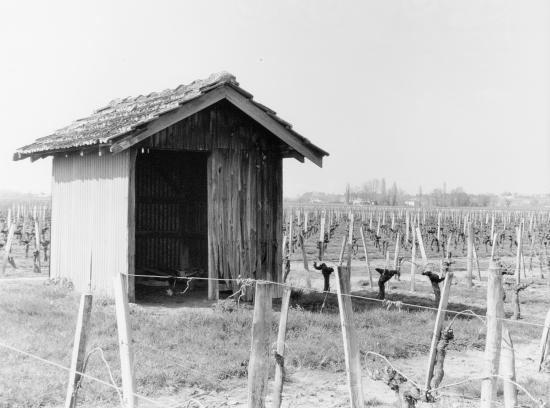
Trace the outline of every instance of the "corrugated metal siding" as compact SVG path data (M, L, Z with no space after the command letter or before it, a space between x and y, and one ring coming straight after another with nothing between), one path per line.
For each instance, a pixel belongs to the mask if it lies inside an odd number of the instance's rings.
M91 154L83 156L76 155L53 157L51 249L51 277L63 277L72 280L76 290L83 291L87 289L90 275L90 251L92 255L92 290L98 294L110 295L112 291L112 278L117 273L128 273L128 208L130 152L126 151L117 155L105 154L101 156Z

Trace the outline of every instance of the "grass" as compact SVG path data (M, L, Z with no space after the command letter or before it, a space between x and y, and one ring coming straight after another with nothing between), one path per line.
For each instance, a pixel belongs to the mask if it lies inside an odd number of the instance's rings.
M235 382L246 377L250 343L252 312L250 307L242 307L236 311L225 308L214 310L186 308L160 308L131 305L130 311L135 357L135 370L138 394L153 397L172 395L185 388L196 387L205 390L225 390L235 386ZM0 285L0 320L2 324L0 341L69 367L79 298L64 282L49 285L26 281L22 282L6 282ZM286 365L291 371L302 368L340 372L344 370L344 358L336 295L327 296L323 312L319 313L325 298L324 294L313 292L307 293L298 291L293 294L288 323ZM385 355L392 361L424 355L428 353L433 327L434 311L418 309L386 310L379 303L354 299L355 325L364 362L370 358L364 352L371 351ZM0 407L57 407L64 399L68 373L59 369L0 348ZM88 350L101 347L117 382L120 383L119 359L114 304L111 300L96 298L93 305ZM476 319L462 318L454 322L455 339L449 350L483 349L485 339L482 324ZM79 397L80 403L88 407L115 405L118 397L114 390L85 379ZM107 369L97 354L90 358L87 373L109 382ZM513 327L514 342L532 341L540 332L529 326ZM419 304L431 304L425 297L408 295L404 301ZM449 307L459 310L470 308L468 304L454 303ZM273 343L278 326L277 315L272 324ZM398 292L391 292L389 297L404 300ZM364 294L373 297L368 289Z
M207 390L225 388L227 381L246 376L251 330L251 309L242 308L235 312L216 313L198 309L181 309L161 310L132 305L130 312L135 354L136 376L138 393L148 396L176 393L180 388L194 386ZM2 323L2 342L69 367L79 297L62 284L50 285L10 282L0 286L0 319ZM287 343L287 365L291 368L306 368L339 371L344 369L340 324L333 298L328 301L328 306L323 314L304 309L322 300L315 294L301 296L302 307L295 303L289 315ZM356 324L361 350L371 350L386 355L389 359L405 358L427 352L430 340L433 315L428 311L423 312L391 311L379 308L366 309L357 304ZM59 404L63 401L68 373L7 350L0 350L3 363L0 367L0 407L41 407ZM101 347L117 381L120 377L116 325L113 302L105 299L94 299L88 348ZM112 403L117 399L116 393L104 386L85 379L81 393L81 401L90 406ZM98 356L92 356L86 373L108 381L107 370ZM459 330L466 338L473 329ZM273 320L273 334L277 329L277 321Z

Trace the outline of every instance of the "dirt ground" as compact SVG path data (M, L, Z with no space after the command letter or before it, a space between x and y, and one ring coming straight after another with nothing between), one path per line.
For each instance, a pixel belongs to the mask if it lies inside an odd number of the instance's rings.
M283 392L283 408L348 407L349 403L345 373L316 370L289 368ZM224 382L224 390L207 392L194 388L190 388L165 398L155 398L156 402L169 407L245 407L247 394L246 379L235 379ZM534 283L522 293L522 320L517 323L506 321L506 325L542 324L550 305L549 288L546 279L540 279L539 271L528 271L525 280ZM536 361L538 357L540 337L532 336L515 344L517 380L540 396L540 386L549 380L538 373ZM465 305L481 314L484 313L487 261L481 260L481 281L476 277L472 290L466 287L464 269L454 268L455 280L451 290L450 304ZM483 350L471 349L461 352L449 352L445 364L445 376L443 384L479 377L483 372ZM424 276L416 276L416 293L410 293L410 274L405 267L400 281L392 279L388 284L388 299L414 303L421 299L425 300L433 299L430 285ZM184 313L186 308L212 313L212 303L195 293L181 302L171 301L160 303L146 300L137 306L165 313ZM363 372L363 388L366 406L382 408L396 406L397 396L385 385L371 379ZM442 407L464 407L477 406L476 393L479 388L480 380L447 390L452 397L443 396L435 406ZM374 299L378 288L369 288L367 271L363 260L357 256L352 263L352 292ZM418 356L413 358L392 360L393 365L416 382L422 384L425 377L427 356ZM20 249L16 250L17 271L9 268L3 279L30 279L47 277L47 266L43 266L42 274L32 273L32 257L24 258ZM321 274L316 271L305 272L302 262L293 261L288 281L290 285L304 287L306 282L305 276L308 272L314 290L321 290L323 283ZM534 406L521 392L522 406ZM372 267L385 265L383 259L374 259ZM331 279L331 287L334 292L335 280L334 274ZM508 301L505 306L508 316L511 311ZM457 264L464 264L464 259L458 257ZM143 401L139 406L153 406ZM418 330L433 330L430 326Z
M297 368L289 370L283 393L283 408L348 407L349 403L345 372L330 372ZM229 391L213 392L206 393L196 389L190 389L177 395L158 400L165 403L179 404L197 401L195 406L216 407L246 407L247 387L246 380L235 380L229 387ZM527 274L527 281L533 280L533 284L522 293L522 311L523 319L519 322L506 321L505 325L543 324L546 313L550 305L549 288L545 280L540 280L537 273ZM540 391L537 385L547 383L547 378L538 372L536 363L539 353L539 337L533 336L514 344L518 382L524 385L532 392ZM460 352L452 351L448 352L445 364L445 375L443 385L479 377L483 374L484 352L480 349L473 349ZM484 314L486 290L486 271L481 271L481 281L476 280L472 289L466 288L465 271L455 270L455 282L451 289L450 304L469 305L471 309ZM443 392L436 404L419 403L419 407L425 406L438 407L470 407L479 405L479 389L480 381L476 380ZM426 277L417 276L416 293L410 293L410 274L404 273L399 281L390 281L388 298L415 302L416 298L434 298ZM366 406L384 408L397 406L397 396L389 387L382 383L371 379L363 372L363 388ZM407 359L392 360L393 365L414 381L423 384L427 367L427 356L423 355ZM352 292L374 298L375 292L368 287L363 286L368 276L366 270L360 261L355 260L352 264ZM301 262L293 262L288 280L291 285L304 286L306 273ZM313 289L321 290L323 282L321 274L309 271ZM526 396L520 393L521 406L535 406ZM198 301L192 301L183 307L200 307ZM505 303L507 314L511 314L510 303ZM158 308L153 304L141 305L147 308ZM331 288L335 285L334 277L331 278ZM373 267L378 263L383 264L382 260L373 262ZM418 330L432 330L431 326ZM538 334L542 328L535 327Z

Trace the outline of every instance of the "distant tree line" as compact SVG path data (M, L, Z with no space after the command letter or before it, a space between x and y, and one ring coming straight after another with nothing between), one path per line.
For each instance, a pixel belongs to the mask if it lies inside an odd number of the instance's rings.
M334 203L362 204L396 206L410 205L428 207L434 206L439 207L487 207L499 205L510 205L507 201L495 194L472 194L465 192L460 186L447 192L446 184L441 188L435 188L429 193L423 193L421 186L416 194L409 194L399 187L396 182L392 182L389 189L385 178L374 178L363 183L359 186L353 186L347 184L343 195L314 192L308 192L291 201L301 202Z
M394 181L389 189L387 189L385 178L380 179L372 179L355 188L347 188L350 190L348 203L358 202L358 201L369 204L395 206L400 206L410 204L421 206L454 207L484 207L493 206L497 204L499 200L498 196L494 194L470 194L466 192L460 187L455 188L447 193L446 184L441 188L435 188L431 193L423 194L421 186L416 195L409 194L399 187Z
M347 192L349 191L348 197L346 197L346 202L351 203L358 200L366 203L378 205L387 205L392 206L403 205L408 197L407 193L403 190L399 188L394 181L388 190L384 177L380 179L372 179L363 183L360 187L350 188L348 184Z

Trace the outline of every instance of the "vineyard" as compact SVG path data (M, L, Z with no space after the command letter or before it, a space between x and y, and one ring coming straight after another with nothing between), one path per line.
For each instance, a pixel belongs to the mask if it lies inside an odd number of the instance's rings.
M50 214L48 206L28 204L14 205L0 212L0 247L3 251L2 264L2 275L12 277L30 276L34 274L49 274Z
M237 291L221 296L218 302L205 302L196 284L209 278L175 276L150 278L174 283L169 290L160 285L159 289L168 304L128 304L127 343L120 341L119 302L96 297L90 305L85 362L79 377L71 367L79 298L67 281L48 279L49 211L44 206L16 205L2 211L0 216L3 269L0 302L0 319L5 322L0 342L0 355L4 363L0 369L0 407L61 407L67 395L75 406L243 407L247 406L296 407L402 407L545 406L550 385L550 365L547 353L550 300L550 268L547 249L550 241L550 211L450 208L437 209L382 207L312 206L285 207L284 214L282 276L280 284L246 279L236 281ZM243 302L243 293L256 286L255 304ZM133 363L124 362L124 352L133 357Z

